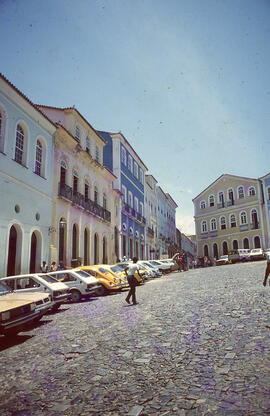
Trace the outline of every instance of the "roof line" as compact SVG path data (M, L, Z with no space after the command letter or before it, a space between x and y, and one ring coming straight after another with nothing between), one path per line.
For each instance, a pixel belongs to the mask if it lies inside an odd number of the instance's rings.
M27 96L23 93L13 84L1 73L0 72L0 77L23 98L37 111L55 127L56 127L55 123L46 116Z

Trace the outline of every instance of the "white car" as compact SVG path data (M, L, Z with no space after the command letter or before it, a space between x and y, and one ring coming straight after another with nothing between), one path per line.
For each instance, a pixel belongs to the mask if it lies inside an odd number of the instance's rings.
M96 278L85 271L76 269L77 270L65 270L53 272L49 272L48 275L51 276L61 282L62 282L69 287L70 294L70 298L72 302L77 302L83 297L87 297L91 295L96 293L96 292L101 286Z
M255 248L257 249L252 249L250 252L249 258L250 256L250 261L260 260L264 260L266 259L266 255L263 250L262 248Z
M61 305L64 302L70 297L69 288L63 283L59 282L54 278L46 274L38 273L34 274L29 274L13 276L5 277L0 279L0 281L4 282L15 292L41 292L46 293L51 295L52 305L52 310L57 310Z
M159 268L151 264L150 262L146 261L141 261L139 262L146 266L148 266L152 271L153 269L154 275L154 277L158 277L162 276L162 273L159 269Z
M163 262L162 262L158 260L149 260L149 263L153 265L154 266L158 267L159 270L163 273L167 273L171 271L171 267L170 264Z

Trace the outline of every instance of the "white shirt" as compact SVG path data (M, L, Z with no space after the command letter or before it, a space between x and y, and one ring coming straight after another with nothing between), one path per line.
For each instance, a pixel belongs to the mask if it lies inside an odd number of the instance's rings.
M130 276L134 276L136 271L139 270L138 265L135 263L129 266L128 275L128 276L132 277Z

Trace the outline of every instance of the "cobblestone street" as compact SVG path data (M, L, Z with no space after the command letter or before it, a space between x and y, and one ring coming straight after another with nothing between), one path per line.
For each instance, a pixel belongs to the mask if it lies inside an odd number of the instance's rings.
M261 416L270 414L270 374L269 345L270 326L269 309L270 288L262 286L265 266L264 262L198 269L183 273L176 273L148 282L137 290L138 305L130 306L125 303L125 293L91 299L80 303L63 305L58 313L45 316L37 327L20 334L14 342L1 339L1 375L0 416L77 415L182 415L248 415Z

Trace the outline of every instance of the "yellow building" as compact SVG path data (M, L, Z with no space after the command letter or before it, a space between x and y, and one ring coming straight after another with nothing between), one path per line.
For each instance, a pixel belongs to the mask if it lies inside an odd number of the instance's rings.
M198 257L207 256L211 258L218 258L222 255L227 254L231 249L244 248L256 248L260 247L265 248L265 241L262 206L263 202L263 198L260 181L256 179L224 174L193 199L194 206L196 235L197 243L197 253Z
M57 125L55 136L54 181L54 194L51 236L50 259L58 263L62 261L68 266L75 265L78 260L85 265L104 263L114 263L119 256L120 202L120 193L113 189L114 174L107 167L103 166L103 148L106 142L80 113L76 108L59 108L44 106L39 106L42 112Z

